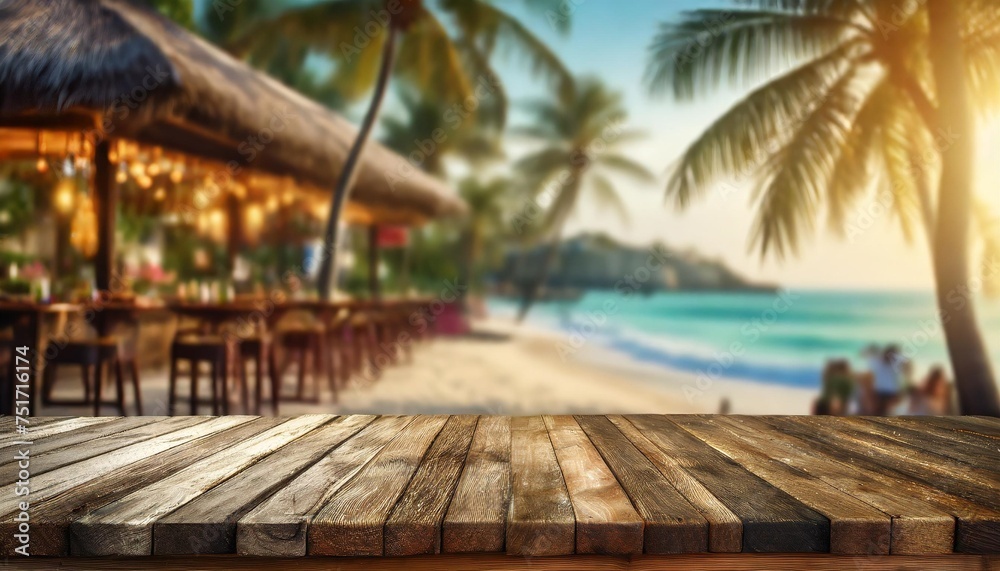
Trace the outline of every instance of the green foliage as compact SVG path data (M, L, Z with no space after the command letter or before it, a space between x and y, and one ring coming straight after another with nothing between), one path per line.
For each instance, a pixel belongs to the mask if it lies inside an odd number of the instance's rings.
M476 86L485 86L487 96L497 103L488 107L500 121L506 116L507 100L493 67L493 58L498 51L522 57L537 76L551 81L554 87L566 91L571 84L571 77L557 56L519 21L503 9L500 2L485 0L411 0L402 3L409 19L399 47L395 76L422 93L432 93L442 102L456 104L483 99L484 91ZM287 54L320 53L334 63L329 84L346 100L355 100L367 94L374 85L380 67L382 47L388 35L388 25L403 25L403 13L391 24L384 0L321 0L297 4L287 3L271 6L259 1L240 4L220 18L217 13L207 15L216 40L222 42L232 53L246 57L257 66L269 70ZM561 15L554 21L560 29L568 30L569 18L560 12L561 3L555 0L524 0L541 17L553 13Z
M826 210L831 228L840 233L851 231L844 214L870 192L882 192L908 238L919 219L930 230L935 209L929 186L937 167L936 152L948 144L937 127L929 59L928 23L925 2L908 3L903 11L895 0L741 0L735 9L706 9L687 12L679 22L663 24L652 46L646 81L654 94L670 93L679 100L700 97L724 85L755 89L710 125L675 164L666 194L681 209L697 196L720 185L752 183L756 219L750 242L762 255L796 253L801 240L815 229L815 220ZM1000 84L1000 4L985 0L964 1L963 35L970 91L983 109L998 101Z
M588 194L602 206L611 210L623 220L627 218L625 207L607 175L618 174L640 183L650 183L654 177L646 168L619 151L620 145L635 138L639 135L624 128L626 113L620 93L612 91L595 78L582 78L577 84L568 100L547 99L530 102L526 107L530 117L528 125L519 129L521 133L539 140L544 146L520 159L515 166L522 179L519 184L534 198L544 196L550 204L542 221L522 213L517 214L512 224L519 229L534 230L543 234L558 234L566 220L575 209L582 194Z
M194 12L192 0L136 0L139 2L157 10L162 14L176 23L188 29L194 29Z

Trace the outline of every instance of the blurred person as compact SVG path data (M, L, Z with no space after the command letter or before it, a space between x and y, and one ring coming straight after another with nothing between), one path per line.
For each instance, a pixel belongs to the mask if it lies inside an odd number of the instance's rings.
M846 415L852 396L855 392L855 381L848 361L844 359L829 360L822 375L821 394L814 406L813 414Z
M918 397L910 406L909 414L918 415L949 415L954 414L953 388L942 367L936 366L931 369L918 391Z
M872 375L875 400L873 414L879 416L886 416L898 404L901 388L904 368L908 369L907 361L901 354L898 345L889 345L882 352L871 355L869 362Z

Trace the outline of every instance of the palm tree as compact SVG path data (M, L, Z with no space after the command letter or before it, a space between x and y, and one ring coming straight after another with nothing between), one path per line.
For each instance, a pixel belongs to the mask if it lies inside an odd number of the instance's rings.
M477 260L482 260L487 240L501 232L504 227L505 205L510 198L513 184L509 178L498 177L485 181L472 176L463 180L459 186L460 194L469 206L470 214L466 221L461 240L463 251L462 273L459 283L468 285L470 290L481 281L477 265Z
M440 178L447 178L445 159L450 156L461 159L474 167L504 156L500 143L501 125L488 120L497 117L489 111L483 121L463 122L456 127L449 125L447 120L449 107L444 101L420 94L410 88L399 90L398 96L403 113L384 116L381 122L382 133L380 139L384 145L415 162L417 167ZM487 105L493 102L483 102Z
M753 181L756 218L750 241L763 255L797 253L801 236L813 230L817 216L825 208L835 231L854 231L845 214L875 186L888 197L907 237L916 221L922 221L932 247L939 307L964 413L1000 415L1000 400L968 293L968 228L971 216L973 135L970 101L985 107L996 102L1000 84L1000 6L986 0L933 0L901 6L894 0L744 0L739 10L707 9L689 12L677 23L664 24L652 47L647 79L654 94L670 90L677 99L689 99L717 88L724 81L739 87L763 82L707 128L676 163L666 193L681 208L724 177Z
M247 34L230 46L237 52L246 51L249 44L256 44L258 50L268 50L269 39L291 38L332 58L336 62L335 81L349 99L374 88L370 104L340 175L331 200L331 209L324 236L324 255L319 273L319 291L324 298L328 297L335 264L338 222L351 190L356 167L376 120L391 76L396 75L423 92L435 94L445 101L459 104L487 96L506 100L491 63L496 47L501 46L519 51L528 57L533 71L552 80L564 91L570 86L570 76L557 56L521 23L492 0L323 0L286 10L257 26L249 26ZM525 4L542 15L559 12L560 0L525 0ZM568 18L550 19L564 30L568 28ZM502 112L507 106L502 104L496 107Z
M636 133L625 131L622 125L626 117L621 94L610 90L596 79L586 78L580 80L568 98L538 100L526 106L531 122L519 132L544 142L542 148L520 159L515 168L523 174L525 187L540 201L549 202L543 221L533 220L527 208L512 221L516 228L535 227L548 241L547 253L536 278L527 286L517 320L524 319L547 280L560 246L565 223L576 207L582 194L588 192L603 206L614 211L623 219L627 219L627 211L609 175L615 174L624 175L638 182L648 183L654 178L646 168L616 150L620 144L635 137Z

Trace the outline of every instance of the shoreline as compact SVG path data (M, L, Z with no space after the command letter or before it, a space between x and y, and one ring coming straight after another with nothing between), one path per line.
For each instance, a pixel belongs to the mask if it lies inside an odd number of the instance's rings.
M706 386L704 379L700 387L698 376L694 373L660 365L642 362L620 352L590 343L583 350L574 352L571 357L563 359L557 346L566 339L557 332L524 324L518 325L504 318L491 317L474 321L474 330L493 331L511 336L512 342L525 344L528 351L535 357L574 371L578 374L599 377L622 385L630 392L650 392L660 399L669 400L672 405L668 413L674 414L697 413L717 413L723 400L728 398L732 414L809 414L817 392L812 389L793 387L777 383L764 383L754 380L726 377L711 380L711 384Z

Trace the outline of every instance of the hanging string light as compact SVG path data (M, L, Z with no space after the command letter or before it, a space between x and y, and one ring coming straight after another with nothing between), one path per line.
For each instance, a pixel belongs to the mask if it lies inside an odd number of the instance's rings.
M87 193L82 193L71 224L70 233L70 244L85 257L90 258L96 254L98 245L97 226L97 218L92 198Z
M36 168L38 172L43 174L47 172L49 168L48 162L45 157L46 151L46 146L44 140L44 135L41 131L38 133L37 148L37 153L39 157L36 164Z
M64 214L69 214L73 209L75 201L76 185L72 179L65 178L60 180L56 187L54 195L53 204L58 211Z

